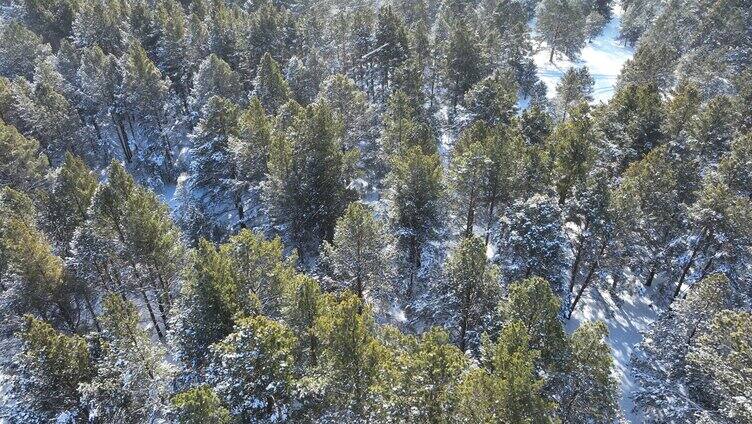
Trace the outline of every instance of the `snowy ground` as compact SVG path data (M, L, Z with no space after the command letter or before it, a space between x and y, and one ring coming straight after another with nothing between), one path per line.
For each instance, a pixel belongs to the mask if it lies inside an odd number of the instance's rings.
M573 62L561 57L555 59L553 64L549 62L550 49L543 44L534 56L534 61L538 68L538 77L547 85L549 97L554 97L556 85L564 72L572 66L576 67L587 66L595 81L593 97L595 101L607 101L613 95L614 87L619 73L625 61L632 57L634 50L629 47L625 47L618 39L621 18L623 11L620 6L616 5L613 11L613 18L598 37L593 40L582 50L580 60Z
M633 411L634 404L631 398L636 386L630 371L630 358L634 346L642 340L642 334L656 318L657 314L653 308L647 292L633 294L625 292L620 294L621 304L616 304L610 295L605 295L592 286L584 296L572 317L567 323L566 328L569 334L584 322L598 320L602 320L607 324L609 332L608 342L611 347L616 367L615 372L620 383L621 395L619 403L622 412L627 420L632 423L643 423L641 416Z

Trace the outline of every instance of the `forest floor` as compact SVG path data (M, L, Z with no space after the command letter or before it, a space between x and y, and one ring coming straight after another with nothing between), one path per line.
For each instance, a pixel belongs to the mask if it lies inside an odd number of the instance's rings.
M606 26L599 36L588 42L581 52L579 60L572 61L561 56L555 58L554 63L549 62L550 49L544 44L540 46L533 58L538 70L538 77L547 85L549 97L555 97L556 85L566 70L573 67L587 66L595 81L593 96L596 102L609 100L614 92L614 87L624 62L632 57L634 49L625 45L618 38L623 10L617 3L613 10L613 18Z
M614 299L612 295L594 286L587 290L571 319L566 322L566 332L571 333L584 322L599 320L604 321L608 327L609 335L607 341L611 348L615 363L615 373L620 385L620 396L619 403L622 413L628 422L635 423L642 423L641 415L633 411L634 405L632 395L637 387L630 370L630 358L634 346L641 341L643 333L656 318L658 313L650 299L650 290L646 290L641 284L637 283L633 286L638 288L635 293L624 291L618 293L618 299Z

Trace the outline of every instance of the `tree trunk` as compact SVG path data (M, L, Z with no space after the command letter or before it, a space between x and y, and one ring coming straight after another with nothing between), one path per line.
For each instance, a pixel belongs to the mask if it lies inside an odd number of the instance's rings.
M703 237L702 235L697 244L693 250L689 259L682 269L682 272L679 279L675 290L672 299L674 299L678 296L680 292L686 277L694 262L695 258L697 254L700 250L701 245L703 245Z
M549 60L550 63L553 63L554 56L555 52L555 48L552 46L551 45L551 50Z
M590 222L586 220L583 228L579 238L576 255L570 274L569 293L571 293L574 287L577 274L581 260L583 247L585 241L585 237L582 233L588 230L589 223Z
M653 281L655 276L657 266L654 263L650 271L646 280L645 285L647 287L651 287Z
M588 287L592 280L594 272L597 268L599 261L607 245L605 238L598 253L598 254L591 264L588 270L586 277L575 298L570 308L567 319L571 319L571 317L577 305L585 291Z

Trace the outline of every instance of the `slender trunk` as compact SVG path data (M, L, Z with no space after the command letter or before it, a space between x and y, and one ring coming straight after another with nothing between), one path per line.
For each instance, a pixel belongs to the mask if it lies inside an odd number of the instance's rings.
M147 295L145 290L139 285L139 290L141 294L148 311L151 320L153 324L158 336L160 340L164 340L164 335L161 330L158 324L157 319Z
M85 302L87 309L91 316L93 322L97 331L97 332L101 333L102 331L101 327L98 320L92 304L90 299L89 298L88 294L87 293L84 297Z
M714 258L711 257L703 268L700 278L700 280L704 279L707 275L709 272L709 271L711 268Z
M592 280L594 273L598 266L600 259L604 252L607 245L605 238L598 253L598 254L591 264L588 270L586 277L577 294L570 308L567 319L571 319L571 317L577 305L585 291L589 286Z
M645 283L646 288L651 286L655 276L657 265L654 263L652 266Z
M550 63L553 63L554 56L555 52L555 48L552 46L551 45L551 50L549 60Z
M467 237L471 237L473 233L474 220L475 208L474 202L469 202L466 220L466 224L465 235Z
M578 241L576 254L575 258L570 274L569 293L571 293L574 287L576 278L579 268L582 256L583 246L585 242L585 237L583 233L587 231L590 222L586 220Z
M682 271L672 298L676 298L680 292L686 277L693 264L697 254L704 243L704 238L705 230L698 241L691 254L689 259L682 269Z
M488 213L486 229L485 240L485 246L489 246L488 245L490 238L491 228L493 221L493 215L497 200L496 192L495 194L496 189L494 189L494 192L488 206Z

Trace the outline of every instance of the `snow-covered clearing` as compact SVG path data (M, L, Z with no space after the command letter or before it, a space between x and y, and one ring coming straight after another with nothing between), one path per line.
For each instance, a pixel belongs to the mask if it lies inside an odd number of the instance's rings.
M550 49L543 44L534 56L534 61L538 69L538 77L547 85L549 97L554 97L557 84L565 71L571 67L587 66L595 81L593 96L596 102L609 100L613 93L617 78L624 62L632 57L634 50L618 40L619 31L623 9L617 4L613 11L613 18L604 29L600 35L586 45L582 51L580 59L574 62L562 57L555 59L553 64L549 62Z
M572 317L566 324L566 329L569 334L583 323L588 321L603 320L608 327L609 333L608 342L611 347L616 367L615 371L620 384L621 393L620 402L620 408L626 419L632 423L639 423L643 422L639 414L633 411L634 404L631 397L637 386L630 372L630 358L634 346L642 340L642 334L656 318L657 312L653 309L649 291L639 289L637 293L622 292L619 296L620 300L618 305L610 295L603 295L600 290L593 286L586 292Z

